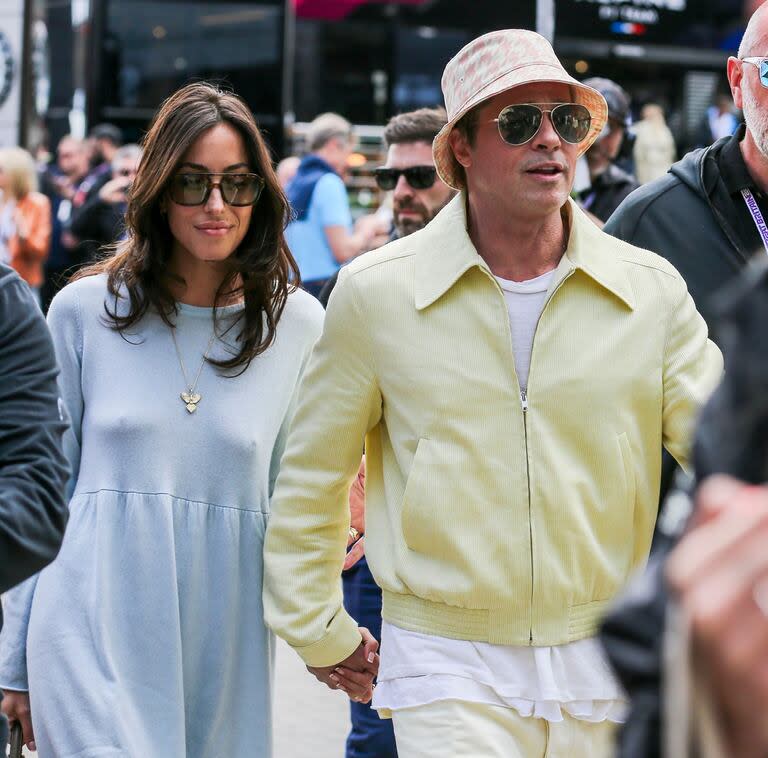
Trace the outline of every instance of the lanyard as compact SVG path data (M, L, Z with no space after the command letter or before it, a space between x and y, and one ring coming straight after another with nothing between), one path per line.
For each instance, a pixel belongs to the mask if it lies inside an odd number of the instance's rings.
M766 253L768 253L768 228L762 214L754 197L750 190L745 188L740 191L742 195L759 233L761 237Z

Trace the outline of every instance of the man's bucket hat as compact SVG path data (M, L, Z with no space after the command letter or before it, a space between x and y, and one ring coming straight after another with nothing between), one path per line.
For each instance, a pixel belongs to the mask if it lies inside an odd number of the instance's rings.
M539 82L565 83L570 86L572 100L583 105L590 111L592 122L587 138L579 144L578 155L582 154L590 147L601 132L607 120L608 111L605 99L598 91L579 82L568 74L556 56L549 42L543 37L533 31L512 29L495 31L479 37L462 48L447 64L443 74L441 84L449 120L434 139L433 153L437 171L445 183L458 190L464 186L464 169L456 162L448 141L449 134L459 119L476 106L500 93L524 84Z

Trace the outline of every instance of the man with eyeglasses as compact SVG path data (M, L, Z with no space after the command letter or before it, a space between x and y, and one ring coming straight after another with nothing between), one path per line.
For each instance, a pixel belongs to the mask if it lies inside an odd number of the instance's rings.
M338 577L348 537L347 493L366 439L366 557L383 596L381 661L373 703L383 717L392 716L400 758L467 757L526 758L548 755L601 758L611 755L615 722L622 720L624 697L594 637L596 624L629 575L647 557L656 513L661 443L684 462L695 414L721 374L722 359L678 274L667 261L603 234L569 197L577 159L594 141L608 118L604 97L569 76L544 38L527 30L500 30L481 36L463 48L447 65L441 81L449 120L432 143L437 174L460 193L425 227L353 262L343 270L328 307L324 330L307 367L274 494L265 547L265 618L312 667L346 689L362 675L337 666L361 642L357 624L342 608Z
M674 265L685 279L694 301L711 328L715 318L711 300L712 294L735 277L741 268L754 257L768 255L768 231L764 225L768 215L768 63L768 8L764 3L751 17L736 56L728 58L727 73L735 105L743 111L745 123L732 136L723 138L708 147L690 152L674 165L665 176L638 189L621 204L606 224L605 231L614 236L662 255Z
M88 251L83 262L88 263L96 259L103 247L119 239L124 232L125 222L124 218L127 207L128 192L137 172L142 153L142 148L134 143L117 148L112 158L109 178L101 187L96 195L85 202L80 208L73 210L69 227L71 231Z
M392 192L393 227L387 242L404 237L422 228L433 219L455 194L455 190L444 183L437 173L432 154L432 140L446 123L447 117L444 108L423 108L393 116L385 127L383 138L387 151L385 164L374 171L375 182L381 191ZM337 271L321 291L319 298L325 307L338 278Z
M626 241L651 249L670 260L685 278L694 300L716 334L730 339L759 320L743 318L722 331L722 301L712 295L733 282L748 262L761 259L768 253L768 70L768 3L759 6L749 21L736 57L728 58L727 73L735 105L743 110L745 124L731 137L722 138L709 147L691 152L670 169L670 173L636 191L617 209L604 230ZM679 497L673 496L665 504L649 571L639 580L609 619L603 634L613 662L628 687L632 708L619 755L631 758L662 753L661 714L662 677L667 609L667 582L664 578L665 561L681 530L668 527L679 523ZM737 666L734 658L712 678L734 674L728 667L750 672L751 681L744 680L744 692L749 693L755 685L764 686L764 661L760 648L744 646ZM754 604L746 603L730 614L711 613L710 633L721 618L727 619L722 638L716 633L700 647L715 641L724 645L720 653L733 643L728 630L741 631L749 626L749 614L755 611ZM757 703L731 688L715 692L723 702L723 714L734 705L756 719L763 712ZM741 349L738 360L743 376L756 376L754 362L762 359ZM748 398L733 396L733 403L745 404L746 418L756 417ZM758 450L760 439L750 440L750 450ZM699 551L701 566L711 557ZM702 585L694 581L691 586L699 593ZM694 618L693 638L700 634ZM704 571L697 578L703 582L708 579ZM762 755L757 741L752 741L757 753ZM756 285L751 299L761 294ZM740 348L746 347L749 340L741 340ZM731 412L734 424L740 418Z

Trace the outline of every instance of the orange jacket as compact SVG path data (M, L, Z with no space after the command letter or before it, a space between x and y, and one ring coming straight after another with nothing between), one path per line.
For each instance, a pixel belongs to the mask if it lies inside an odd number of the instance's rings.
M31 287L40 287L43 282L43 265L50 252L52 225L50 200L44 195L37 192L30 192L16 204L16 208L26 220L29 230L28 236L24 239L15 234L8 240L7 244L10 255L10 264Z

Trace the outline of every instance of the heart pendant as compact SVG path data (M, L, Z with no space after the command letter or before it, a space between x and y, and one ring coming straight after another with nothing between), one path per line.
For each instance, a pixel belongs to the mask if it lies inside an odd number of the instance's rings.
M185 407L190 414L195 412L197 409L197 405L194 403L187 403Z
M201 399L201 395L198 393L194 393L182 392L180 396L183 401L187 404L192 404L197 405Z

